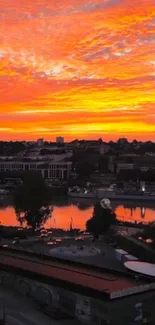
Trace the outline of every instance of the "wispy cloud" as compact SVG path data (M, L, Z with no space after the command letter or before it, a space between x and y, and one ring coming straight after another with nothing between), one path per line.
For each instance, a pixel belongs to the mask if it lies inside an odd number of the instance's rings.
M35 2L31 0L24 1L12 0L1 0L0 20L0 133L2 138L34 138L42 134L47 138L52 138L58 133L70 138L78 136L92 137L107 136L115 138L124 134L132 138L137 136L142 139L154 136L155 126L155 117L152 113L155 109L155 63L154 59L155 47L155 9L154 0L142 0L138 2L134 0L79 0L69 1L53 0L49 2L45 0Z

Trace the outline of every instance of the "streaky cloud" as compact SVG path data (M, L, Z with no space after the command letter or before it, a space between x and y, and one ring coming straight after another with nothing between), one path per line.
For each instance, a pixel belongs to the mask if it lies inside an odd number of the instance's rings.
M34 139L42 135L48 139L52 139L58 134L62 135L69 139L76 137L99 138L102 134L105 139L126 136L130 138L146 139L150 137L155 141L155 90L155 5L154 0L77 0L51 1L41 0L35 1L1 0L0 19L1 40L0 45L0 134L3 139Z

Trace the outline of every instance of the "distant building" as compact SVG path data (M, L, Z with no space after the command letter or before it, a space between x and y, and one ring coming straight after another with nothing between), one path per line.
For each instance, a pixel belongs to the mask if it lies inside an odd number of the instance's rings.
M60 155L56 155L51 158L47 158L35 157L36 158L29 157L25 158L21 157L8 157L4 159L0 159L0 172L5 172L7 171L12 172L33 171L38 171L42 174L43 178L60 179L66 179L70 176L72 164L73 163L67 159L69 159L68 155L62 155L64 154Z
M64 137L56 137L56 143L59 144L63 144L64 142Z
M40 147L44 145L44 140L45 139L41 138L37 140L37 145Z
M102 143L100 146L99 150L101 155L102 155L108 152L109 150L109 145L105 143Z
M118 173L123 170L127 170L127 171L135 169L134 168L134 164L132 163L122 163L124 162L120 163L122 162L116 164L116 173Z

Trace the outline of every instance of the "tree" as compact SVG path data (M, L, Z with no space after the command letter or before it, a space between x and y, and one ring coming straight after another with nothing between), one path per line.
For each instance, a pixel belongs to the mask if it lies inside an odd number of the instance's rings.
M82 161L84 162L79 162L76 167L76 170L77 174L78 174L83 177L90 177L91 175L95 170L95 164L91 163L92 162Z
M28 226L32 227L33 231L39 229L50 216L51 214L51 209L49 205L50 200L50 196L49 189L43 179L40 173L36 172L26 172L23 180L23 184L20 186L18 188L14 195L13 204L18 220L22 225L25 220Z
M128 180L136 181L140 179L141 179L141 173L140 169L136 168L129 170L120 170L118 174L117 175L117 181L130 181Z
M98 166L100 173L105 173L109 172L109 157L104 155L105 156L100 156L98 163Z
M105 232L110 226L116 222L116 215L109 206L102 207L101 204L102 203L96 203L94 207L93 215L86 223L86 230L94 235L94 240L99 237L99 235Z

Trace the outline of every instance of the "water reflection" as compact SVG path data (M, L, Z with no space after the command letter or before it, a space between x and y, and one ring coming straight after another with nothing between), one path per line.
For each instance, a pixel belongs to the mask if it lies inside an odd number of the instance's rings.
M95 202L90 201L84 202L63 200L63 205L61 201L53 201L54 210L50 219L45 223L44 227L48 229L49 228L58 228L69 229L71 220L72 218L72 228L78 228L84 230L85 228L86 221L91 217L93 209L93 203ZM116 213L117 217L121 221L126 221L134 223L136 221L137 223L141 222L146 223L155 221L155 205L148 203L143 204L130 202L124 203L116 202L112 202L112 206ZM9 226L19 226L19 222L17 220L15 212L12 206L0 206L0 218L1 224ZM26 227L26 224L22 225Z

